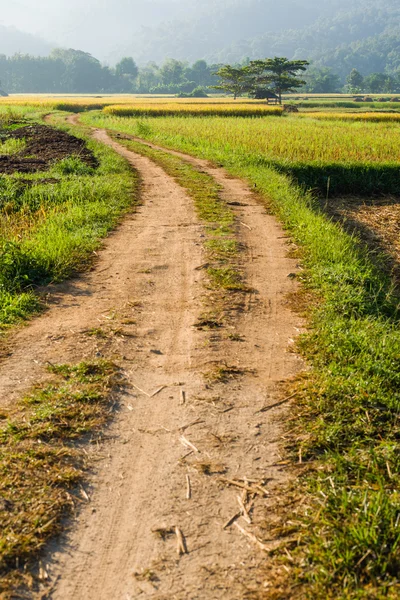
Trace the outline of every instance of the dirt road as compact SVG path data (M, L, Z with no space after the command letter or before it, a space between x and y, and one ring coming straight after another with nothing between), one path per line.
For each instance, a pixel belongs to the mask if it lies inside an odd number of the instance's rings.
M125 600L144 597L186 600L258 598L272 586L265 578L264 564L269 551L280 542L271 534L275 517L273 508L288 478L278 450L286 404L272 408L283 399L279 383L299 371L302 362L289 348L302 323L289 309L285 297L296 286L288 275L296 270L296 263L287 257L286 238L274 219L257 202L244 183L226 177L222 170L194 161L218 180L227 199L236 204L239 240L242 244L247 285L252 289L244 311L237 314L233 330L212 333L194 328L202 309L205 292L202 279L204 228L195 215L190 197L160 167L111 140L104 131L97 131L95 137L121 153L139 171L142 181L142 206L107 239L94 272L51 290L51 309L15 336L11 356L1 363L0 393L9 407L26 387L44 377L46 361L70 362L100 356L117 358L131 390L116 397L120 407L103 447L94 451L98 460L90 491L91 501L81 510L67 537L50 550L47 560L51 588L46 596L54 600ZM206 377L219 365L235 366L239 375L220 381ZM243 515L224 529L224 525L241 510ZM93 328L102 332L97 338L86 334ZM180 540L181 554L176 551Z

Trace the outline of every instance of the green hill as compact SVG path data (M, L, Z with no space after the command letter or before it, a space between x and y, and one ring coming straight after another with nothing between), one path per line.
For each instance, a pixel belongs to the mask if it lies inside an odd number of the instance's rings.
M191 61L202 57L211 62L236 62L247 58L280 55L292 58L308 58L319 66L330 66L343 77L354 67L359 69L365 74L376 71L396 72L400 67L400 3L396 0L355 0L349 5L348 0L283 0L278 4L273 0L222 0L218 2L205 0L199 9L184 20L175 20L154 28L148 28L140 34L124 50L142 63L149 60L161 61L168 57Z

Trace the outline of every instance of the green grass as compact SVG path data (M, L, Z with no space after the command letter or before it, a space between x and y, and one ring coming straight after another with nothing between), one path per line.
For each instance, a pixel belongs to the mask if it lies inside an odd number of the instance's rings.
M308 303L309 332L300 338L299 348L311 368L294 386L297 396L294 408L296 425L290 448L296 463L300 452L306 472L298 484L303 502L297 510L302 532L299 546L292 551L294 571L303 596L314 599L337 598L349 599L398 598L400 594L400 353L399 299L385 270L360 242L323 214L313 196L277 169L249 158L238 132L237 124L232 123L237 146L227 132L226 143L218 121L214 131L209 120L195 134L196 119L178 133L181 123L176 119L149 121L146 138L221 163L232 175L241 177L257 188L299 246L304 267L300 277L304 288L317 300ZM377 132L377 149L385 135L389 148L398 135L398 129L368 124L366 132ZM114 120L103 121L96 122L127 132L126 125ZM346 134L365 131L346 124ZM332 124L334 138L343 129ZM346 138L343 145L343 160L346 161ZM128 128L134 133L136 125L133 121ZM361 143L359 136L354 138L355 147ZM288 522L294 517L291 512L287 516Z
M32 390L20 403L19 412L6 418L2 414L0 422L0 595L6 600L20 596L21 588L31 589L29 570L51 536L61 531L62 519L72 511L83 499L79 486L85 474L85 455L82 449L72 445L73 441L81 439L89 432L93 434L110 418L109 394L114 385L117 369L113 364L103 361L94 363L81 363L77 365L55 365L48 368L52 374L49 382Z
M110 149L92 140L88 140L88 147L93 151L99 162L97 170L89 167L76 157L67 158L53 165L46 173L0 176L0 327L11 324L29 316L31 312L39 308L39 302L34 293L35 288L53 282L59 282L87 268L92 262L95 250L99 248L102 240L118 223L122 214L137 202L137 179L125 161ZM74 130L74 135L85 136L83 132Z
M14 139L10 139L2 141L0 138L0 155L10 155L17 154L24 149L26 144L24 140Z

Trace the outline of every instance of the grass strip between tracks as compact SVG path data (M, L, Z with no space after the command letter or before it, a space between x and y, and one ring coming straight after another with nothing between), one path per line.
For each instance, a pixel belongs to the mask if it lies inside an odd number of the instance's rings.
M75 365L51 365L48 369L52 374L48 382L33 389L20 403L19 412L14 415L0 414L0 597L4 600L20 596L18 590L35 588L36 582L31 570L45 543L53 535L61 530L61 522L77 505L89 499L81 484L86 468L85 454L76 443L85 436L95 443L100 427L106 423L111 413L110 393L116 382L117 366L105 361ZM45 579L46 574L38 572L36 578Z
M158 164L184 188L193 199L196 211L200 219L207 225L206 229L207 237L204 243L206 254L206 262L203 267L208 277L207 287L209 292L204 300L205 310L197 324L198 328L210 329L222 327L226 322L232 309L241 301L241 297L247 290L240 264L240 251L238 242L236 238L236 226L234 213L221 197L221 188L211 176L178 157L133 140L117 137L116 141L131 150L141 155L146 156Z
M298 527L299 541L288 558L280 557L298 581L292 597L361 599L366 598L399 598L400 591L400 360L399 299L385 270L360 242L323 214L311 194L298 186L288 177L265 165L250 165L240 154L226 151L210 138L207 143L158 132L155 119L147 130L139 121L137 134L153 142L215 161L225 167L231 175L241 177L256 187L298 245L304 268L301 277L303 293L308 301L309 332L301 337L298 346L312 368L296 382L297 401L293 406L295 427L289 449L301 472L298 490L302 503L286 517L291 529ZM124 133L124 123L102 121L102 125ZM133 133L131 123L125 132Z

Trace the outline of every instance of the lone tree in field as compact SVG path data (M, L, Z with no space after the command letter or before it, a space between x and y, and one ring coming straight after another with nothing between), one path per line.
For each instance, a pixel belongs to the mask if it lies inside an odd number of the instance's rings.
M230 65L224 65L214 74L220 78L220 83L211 87L225 91L234 95L234 99L246 92L250 91L252 84L249 75L248 67L234 67Z
M266 58L266 59L251 61L249 65L248 70L252 77L252 88L255 90L260 87L266 87L277 95L281 105L282 103L282 93L293 91L305 84L306 82L298 77L299 72L305 72L310 62L303 60L297 60L291 61L283 57L276 57L272 59Z
M351 93L358 93L362 91L364 87L364 79L362 75L357 71L354 67L346 79L348 92Z

